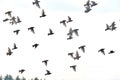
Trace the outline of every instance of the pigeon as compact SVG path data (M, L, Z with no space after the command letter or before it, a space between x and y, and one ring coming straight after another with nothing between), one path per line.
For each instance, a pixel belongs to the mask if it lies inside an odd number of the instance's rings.
M66 28L66 20L62 20L61 22L60 20L60 25L62 23Z
M22 22L18 16L17 17L17 23L21 23Z
M81 46L78 48L80 49L84 52L82 53L85 53L85 45Z
M83 5L85 6L90 6L91 4L90 5L90 0L89 0L86 2L87 3Z
M107 54L111 54L116 52L112 50Z
M72 65L72 66L69 67L72 68L73 68L73 69L76 73L76 65Z
M105 51L104 50L106 49L103 48L97 51L100 52L104 55L105 55Z
M37 44L32 45L32 47L37 48L39 44L35 43Z
M8 48L7 56L8 54L9 56L13 53L9 47Z
M44 9L42 11L42 16L41 14L40 19L41 17L45 17L46 15Z
M53 35L54 34L52 30L50 28L49 31L48 36L51 35Z
M94 2L96 1L91 1L92 5L91 3L91 7L95 6L99 3Z
M105 31L110 30L111 30L111 25L110 27L107 23L106 25L106 27Z
M26 70L22 69L18 71L21 73L21 74Z
M69 40L73 39L73 37L71 35L66 39Z
M46 70L47 74L46 72L45 76L48 75L53 74L48 70Z
M46 67L47 65L48 60L43 60L42 63L45 63Z
M67 54L73 58L73 54L75 53L72 52Z
M41 1L35 0L35 2L32 2L34 6L35 3L37 7L40 8L39 2Z
M112 30L113 31L114 29L115 31L117 27L112 27L111 31Z
M88 6L84 8L86 8L87 9L83 12L87 13L91 11L92 9Z
M76 57L75 55L74 60L80 60L78 59L82 57L81 56L80 57L78 52L77 50L76 53Z
M35 33L34 30L35 27L31 27L27 29L30 30L31 30L32 33Z
M68 16L68 20L67 23L74 21L71 19L72 18Z
M2 21L5 22L9 20L11 20L7 18Z
M79 36L78 31L80 29L75 29L71 32L73 32L78 36Z
M18 29L19 30L15 30L12 32L16 33L17 36L20 30Z
M18 48L14 42L14 48L13 46L12 50L18 49Z
M4 13L7 14L10 18L11 16L12 11L8 11Z
M9 20L11 21L10 24L13 24L11 25L16 24L17 24L16 19L14 16Z

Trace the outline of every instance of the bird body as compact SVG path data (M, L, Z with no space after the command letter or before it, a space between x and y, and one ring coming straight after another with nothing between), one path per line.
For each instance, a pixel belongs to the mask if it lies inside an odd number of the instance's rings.
M69 67L72 68L73 68L73 69L76 73L76 65L72 65L72 66Z
M48 60L43 60L42 63L45 63L46 67L47 65Z
M26 70L22 69L18 71L21 73L21 74Z
M61 22L60 20L60 25L62 23L66 28L66 20L62 20Z
M39 17L41 18L46 16L44 9L42 11L42 15Z
M46 72L45 76L48 75L53 74L48 70L46 70L47 74Z
M80 57L78 51L76 51L76 56L75 54L74 60L79 60L79 59L81 56Z
M35 43L37 44L32 45L32 47L37 48L39 44Z
M14 50L18 48L14 42L14 47L11 49Z
M68 20L67 23L74 21L71 19L72 18L68 16Z
M4 13L7 14L10 18L11 16L12 11L8 11Z
M100 52L104 55L105 55L105 51L104 50L106 49L103 48L97 51Z
M36 1L32 2L34 6L35 3L37 7L40 8L39 2L41 1L35 0Z
M7 56L8 54L9 56L13 53L9 47L8 48Z
M51 35L53 35L54 34L52 30L50 28L49 31L48 36Z
M20 30L19 29L12 32L16 33L17 36Z
M27 29L30 30L31 30L32 33L35 33L34 30L35 27L31 27Z
M82 53L85 53L85 45L81 46L78 48L80 49L84 52Z

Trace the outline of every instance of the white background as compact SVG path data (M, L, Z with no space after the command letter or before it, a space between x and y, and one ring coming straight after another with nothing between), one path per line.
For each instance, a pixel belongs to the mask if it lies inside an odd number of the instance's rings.
M0 28L1 26L0 33L0 75L3 75L10 74L14 77L18 75L21 77L25 76L28 80L29 79L36 77L41 78L45 78L48 80L104 80L120 80L120 68L119 70L120 65L119 60L120 62L120 46L119 42L120 40L119 36L120 32L120 23L119 18L120 20L119 0L97 0L95 1L99 4L97 6L93 7L93 8L88 14L84 13L85 8L83 6L87 0L41 0L40 3L41 9L37 8L35 5L31 5L34 0L0 0L1 1L0 6ZM9 16L4 14L5 12L10 10L12 11L12 15L17 16L19 16L22 21L20 24L15 25L11 25L7 22L3 22L2 20ZM74 29L79 29L79 38L74 35L75 37L71 40L67 40L67 34L69 30L70 27ZM81 56L80 60L76 61L75 61L68 56L69 51L70 52L76 52L77 49L78 51ZM112 31L106 31L105 33L106 24L111 24L114 20L116 23L116 27L117 27L116 31L110 32ZM8 48L8 47L12 48L14 43L16 43L18 47L18 49L13 51L13 53L10 57L6 55ZM64 19L67 19L67 16L70 16L73 20L73 22L67 24L67 27L65 27L61 24L59 22ZM78 50L78 46L86 45L86 49L85 47L86 52L84 53L83 54L81 50ZM44 18L39 18L42 9L44 9L46 13L47 16ZM32 26L36 27L35 28L35 35L26 29ZM105 56L97 52L101 48L106 48L105 52L106 52ZM70 68L68 67L72 65L77 65L77 71L75 72ZM48 32L49 32L49 28L51 28L55 34L51 36L47 36ZM41 61L46 59L49 59L47 68ZM12 32L17 29L21 30L17 37L14 33ZM52 74L48 76L43 75L46 73L46 69L50 70ZM38 43L39 45L37 49L32 48L33 43ZM26 71L22 74L18 73L19 69L25 69ZM110 50L115 50L115 54L107 54Z

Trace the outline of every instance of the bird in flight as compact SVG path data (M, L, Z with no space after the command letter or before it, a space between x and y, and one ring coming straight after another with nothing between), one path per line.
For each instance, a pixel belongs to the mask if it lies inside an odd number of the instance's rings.
M39 44L35 43L36 44L32 45L32 47L37 48Z
M18 16L17 17L17 23L21 23L22 22Z
M87 46L84 45L82 46L81 46L77 49L81 49L83 52L84 54L85 52L85 47Z
M76 65L72 65L72 66L69 67L72 68L73 68L73 69L76 73Z
M32 33L35 33L34 30L35 27L31 27L27 29L30 30L31 30Z
M7 18L2 21L5 22L9 20L11 20Z
M42 63L44 63L47 67L48 60L43 60Z
M80 29L75 29L71 32L73 32L78 36L79 36L78 31Z
M7 56L8 54L9 56L13 53L9 47L8 48Z
M10 17L13 17L11 15L12 11L8 11L4 13L6 14Z
M33 3L33 6L35 4L39 9L40 7L39 2L41 2L37 0L33 0L35 1L31 3Z
M75 54L74 60L79 60L79 59L81 56L80 57L78 51L76 51L76 56Z
M21 73L21 74L26 70L22 69L18 71Z
M54 34L52 30L50 28L49 31L48 36L51 35L53 35Z
M116 52L112 50L107 54L111 54Z
M100 52L104 55L105 55L105 50L104 52L105 48L101 48L101 49L97 51Z
M45 76L48 75L53 74L48 70L46 70L47 74L46 72Z
M67 54L69 55L67 56L72 56L70 57L74 58L73 55L75 53L72 52Z
M111 30L111 25L110 27L107 23L106 25L106 27L105 31L110 30Z
M91 11L92 9L88 6L84 7L87 9L83 12L87 13Z
M13 50L18 49L18 48L14 42L14 45L12 49Z
M44 9L42 11L42 15L39 17L41 18L46 16Z
M68 38L67 39L67 40L72 39L73 39L72 35L73 37L73 31L71 27L69 30L69 33L66 34L70 37Z
M19 30L15 30L12 32L16 33L17 36L20 30L18 29Z
M68 16L68 20L67 23L72 22L73 21L70 16Z
M10 24L13 24L11 25L16 24L17 24L16 19L14 16L9 20L11 21Z
M61 22L60 20L60 25L62 23L66 28L66 20L62 20Z
M91 7L95 6L99 3L94 2L96 1L91 1Z

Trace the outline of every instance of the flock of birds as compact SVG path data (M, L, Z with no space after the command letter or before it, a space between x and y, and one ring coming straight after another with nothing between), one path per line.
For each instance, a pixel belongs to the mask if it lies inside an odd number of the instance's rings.
M12 11L9 11L5 12L5 15L9 16L2 21L4 22L8 22L12 25L15 25L13 24L17 25L17 24L22 22L20 18L18 16L16 17L12 15ZM93 9L91 8L95 6L99 4L94 1L91 1L89 0L84 4L85 10L86 8L85 13L87 13ZM74 29L70 28L68 33L67 34L68 38L66 39L69 40L73 39L73 34L76 34L74 35L79 36L79 32L78 34L79 29ZM75 52L68 53L68 57L69 55L72 59L76 60L79 60L81 57L79 54L78 50L74 53ZM115 24L116 26L115 21L113 21L111 25L107 24L106 23L106 27L105 31L111 30L110 31L116 30L117 26L116 28ZM16 44L15 42L13 45L13 48L8 47L8 52L6 54L7 56L11 56L12 55L14 50L18 49L17 45ZM66 16L69 18L66 20L64 19L60 21L60 24L64 24L62 25L66 27L68 23L73 22L72 18L70 16ZM36 1L32 2L32 4L38 6L36 7L40 8L40 4L38 3L41 1L35 0ZM44 10L45 9L42 9L42 13L40 17L39 15L40 18L45 17L47 16ZM29 26L28 31L30 31L34 34L35 34L35 30L33 29L36 27L30 27ZM84 54L85 52L85 47L87 46L83 45L77 48L80 49L81 49ZM101 49L97 51L100 52L104 55L106 54L105 52L105 48L101 48ZM51 30L53 29L49 29L48 36L56 34ZM46 70L45 76L50 75L52 74L50 70ZM77 65L71 65L70 68L72 68L76 73L76 69ZM48 65L48 61L50 60L44 60L41 62L45 64L46 67ZM17 35L19 34L20 30L21 29L16 29L18 30L14 30L13 33L15 33ZM37 48L39 45L40 44L36 43L32 45L33 48ZM22 73L26 71L25 69L21 69L17 71L22 74ZM111 50L107 53L110 54L115 53L115 51L113 50Z

